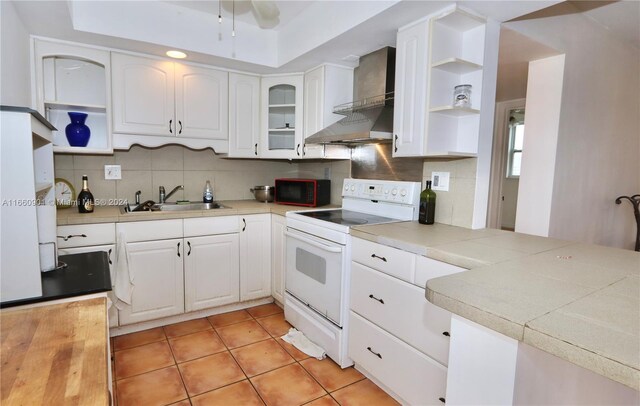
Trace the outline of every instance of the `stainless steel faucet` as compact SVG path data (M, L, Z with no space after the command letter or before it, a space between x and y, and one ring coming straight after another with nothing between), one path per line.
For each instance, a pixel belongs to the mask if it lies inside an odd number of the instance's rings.
M159 186L159 203L165 203L168 198L173 195L176 191L184 189L184 185L178 185L172 190L167 194L165 194L165 189L163 186Z

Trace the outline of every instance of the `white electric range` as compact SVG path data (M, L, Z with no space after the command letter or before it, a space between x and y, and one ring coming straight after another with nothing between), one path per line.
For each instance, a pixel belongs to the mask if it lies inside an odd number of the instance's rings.
M285 317L288 322L301 331L312 341L324 349L328 355L343 368L353 364L347 353L349 293L351 256L350 227L413 220L418 218L419 197L421 184L417 182L345 179L342 190L343 203L340 209L323 209L287 213L285 297Z

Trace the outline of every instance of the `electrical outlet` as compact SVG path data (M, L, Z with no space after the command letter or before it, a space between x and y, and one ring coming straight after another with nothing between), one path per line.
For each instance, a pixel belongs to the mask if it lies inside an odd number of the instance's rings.
M105 180L120 180L121 178L121 166L119 165L106 165L104 166L105 174Z
M449 191L450 172L432 172L432 189L440 191Z

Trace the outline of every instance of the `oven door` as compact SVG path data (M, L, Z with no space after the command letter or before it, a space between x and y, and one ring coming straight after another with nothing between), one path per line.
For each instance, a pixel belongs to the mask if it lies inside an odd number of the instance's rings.
M343 266L345 251L345 247L339 244L304 233L287 227L286 236L286 278L285 287L286 291L320 314L341 327L341 301Z

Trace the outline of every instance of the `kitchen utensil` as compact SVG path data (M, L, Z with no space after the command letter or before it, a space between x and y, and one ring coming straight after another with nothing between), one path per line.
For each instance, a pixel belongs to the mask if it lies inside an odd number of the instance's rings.
M274 186L254 186L254 188L250 188L250 191L253 193L256 200L262 202L273 202L274 198L275 188Z

